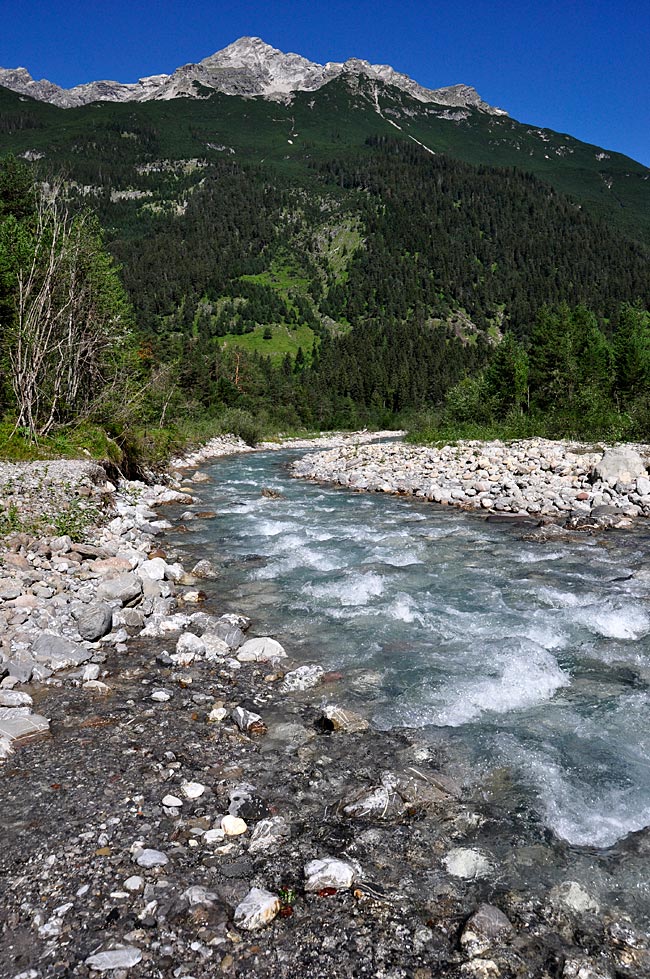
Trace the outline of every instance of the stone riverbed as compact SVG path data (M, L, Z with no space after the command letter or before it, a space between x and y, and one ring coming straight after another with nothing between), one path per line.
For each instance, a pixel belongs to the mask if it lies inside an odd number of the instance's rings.
M502 888L498 868L477 840L479 828L492 817L488 802L469 798L446 770L444 751L421 741L417 732L374 732L361 712L355 713L338 697L340 677L315 663L296 665L260 622L218 608L218 570L200 554L185 568L165 544L165 534L186 517L196 523L214 518L195 496L206 477L198 466L216 454L250 450L227 437L177 464L165 484L115 483L95 464L61 463L1 468L2 497L22 518L61 506L61 495L105 517L82 544L65 535L16 532L4 540L0 578L0 617L3 627L0 661L0 827L0 975L13 979L107 975L111 977L367 977L430 979L434 977L608 979L650 974L649 937L624 916L608 914L579 882L568 879L543 896ZM524 479L518 447L478 447L437 452L390 445L371 446L339 436L323 456L298 467L302 474L325 480L338 471L355 488L418 492L415 460L427 460L427 489L456 481L503 511L504 481L534 483L533 461ZM608 506L633 519L650 503L641 472L619 469L616 479L589 476L604 453L562 452L535 446L554 494L551 507ZM618 856L649 850L644 830ZM499 451L511 461L494 481ZM570 463L585 473L561 472Z

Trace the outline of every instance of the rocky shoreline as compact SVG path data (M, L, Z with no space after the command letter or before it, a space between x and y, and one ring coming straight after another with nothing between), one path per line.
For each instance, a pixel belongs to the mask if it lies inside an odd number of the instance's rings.
M408 445L399 443L340 446L306 456L293 464L294 476L335 483L352 490L410 495L437 503L481 512L551 520L573 528L631 527L635 518L650 516L650 445L622 446L609 448L538 439L532 439L513 443L467 441L440 448Z
M580 882L566 879L542 898L500 887L497 860L480 832L490 819L489 806L470 796L446 771L444 745L423 744L415 733L379 734L337 700L338 674L324 674L318 663L296 665L272 636L251 638L257 623L218 608L218 570L201 554L189 573L161 547L165 532L184 519L210 520L194 493L209 478L197 467L215 455L251 450L226 436L180 461L169 484L112 483L101 467L81 462L2 467L2 498L23 528L44 518L57 526L59 513L110 511L111 518L79 544L66 534L32 536L25 528L6 536L0 578L0 618L4 624L0 668L0 733L3 845L0 849L0 974L15 979L107 975L114 977L305 977L372 976L390 979L561 977L568 979L642 978L650 969L649 942L633 923L602 910ZM409 446L350 444L350 437L339 436L302 475L328 479L323 459L347 461L416 460ZM340 473L357 489L363 478L357 463ZM393 492L407 492L397 471Z

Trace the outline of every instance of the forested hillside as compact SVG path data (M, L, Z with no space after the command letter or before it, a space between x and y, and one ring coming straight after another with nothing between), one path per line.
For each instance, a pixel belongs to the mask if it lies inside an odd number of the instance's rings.
M417 105L402 91L339 79L316 93L297 93L291 107L225 96L125 105L102 103L66 111L0 90L0 150L23 154L23 171L46 189L55 183L72 221L98 216L105 246L116 259L133 315L132 366L145 386L156 379L147 424L166 424L178 414L215 418L235 408L273 427L391 424L413 412L434 411L427 425L504 424L549 430L638 433L645 424L642 385L627 383L625 373L644 371L648 326L642 310L650 304L650 185L648 171L626 158L502 118L468 110L454 119ZM556 380L602 346L602 369L577 386L601 407L594 413ZM620 354L615 383L613 369L619 323L629 323L633 307L638 364L626 368ZM541 323L557 322L554 343L563 364L539 361ZM5 320L13 316L11 284L5 287ZM575 325L587 316L590 328L578 337ZM5 384L5 411L14 410ZM553 404L540 394L553 390Z

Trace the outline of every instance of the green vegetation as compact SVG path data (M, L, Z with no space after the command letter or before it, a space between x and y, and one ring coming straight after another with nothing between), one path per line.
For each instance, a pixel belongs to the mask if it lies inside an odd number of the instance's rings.
M521 438L537 435L558 438L621 440L647 440L650 430L650 313L638 306L624 304L604 330L593 313L581 306L572 309L565 304L553 309L541 310L526 348L509 333L496 349L487 367L476 375L464 377L448 391L439 410L410 418L410 440L434 442L471 438Z
M624 157L501 117L424 107L401 91L360 81L354 91L342 78L315 93L298 93L290 106L218 95L160 103L100 104L65 111L0 90L0 149L30 154L30 166L9 158L0 166L0 319L4 340L0 381L0 454L107 454L128 470L159 464L185 444L231 428L251 442L280 430L388 426L410 417L413 430L432 438L487 434L509 437L536 433L647 438L644 308L650 307L650 183L646 169ZM37 271L32 296L50 281L53 311L74 297L76 338L67 355L67 372L53 367L60 348L49 350L29 388L17 367L34 363L33 347L16 354L23 324L42 320L17 303L17 284L32 262ZM35 181L57 182L66 173L53 208L33 190ZM56 231L62 274L48 277L45 255Z

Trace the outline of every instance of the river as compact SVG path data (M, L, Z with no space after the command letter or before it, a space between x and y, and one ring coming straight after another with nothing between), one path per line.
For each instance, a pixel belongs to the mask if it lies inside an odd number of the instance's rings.
M381 730L408 727L444 750L450 769L489 811L485 833L508 843L502 855L504 873L513 887L522 875L547 887L570 874L603 904L612 904L650 921L650 883L630 837L650 824L650 576L635 573L647 567L649 532L615 533L571 543L540 543L523 540L522 525L486 522L481 517L400 497L354 493L289 478L287 463L299 453L284 451L226 457L205 468L213 482L200 485L201 506L217 511L214 521L189 521L189 534L171 534L178 548L219 563L223 575L213 586L221 606L251 615L256 630L279 638L294 660L317 663L343 674L342 697ZM279 500L262 496L263 487L283 494Z

